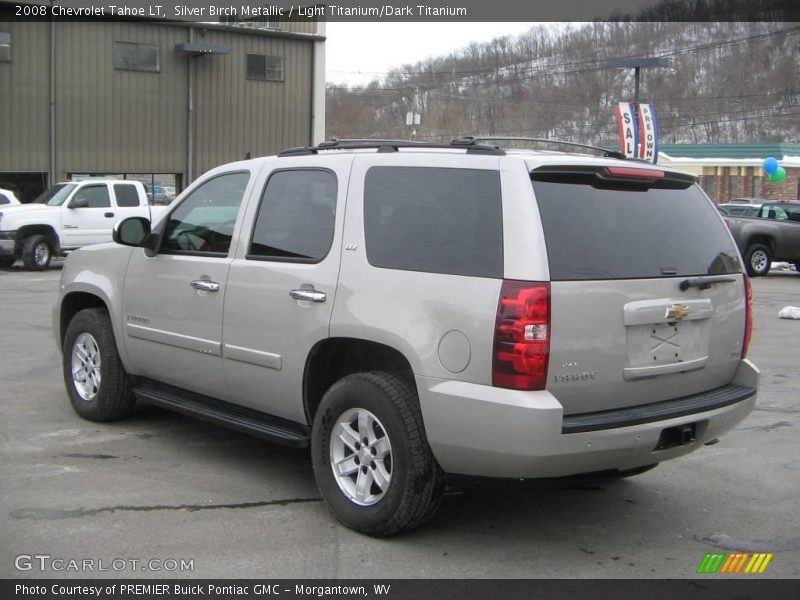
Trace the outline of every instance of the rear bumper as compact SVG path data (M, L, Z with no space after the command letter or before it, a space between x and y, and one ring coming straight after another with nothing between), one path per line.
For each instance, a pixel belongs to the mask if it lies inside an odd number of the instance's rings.
M594 413L582 423L591 422L590 430L570 429L569 425L579 423L579 417L564 419L562 406L549 391L521 392L468 383L416 377L428 440L439 463L446 472L466 475L521 478L553 477L613 469L625 470L660 462L687 454L736 426L754 409L759 372L748 360L743 360L731 386L671 403L680 410L669 412L666 403L658 403L648 417L640 410L632 421L610 420L601 428L597 426L610 413ZM662 450L656 450L663 429L687 424L696 424L695 442Z

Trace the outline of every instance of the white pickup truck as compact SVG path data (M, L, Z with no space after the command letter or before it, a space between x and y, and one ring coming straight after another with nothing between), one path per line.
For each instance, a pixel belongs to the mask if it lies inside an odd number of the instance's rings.
M12 266L18 257L22 259L26 268L32 270L46 269L52 257L63 255L83 246L111 241L113 230L117 223L129 217L145 217L156 223L166 207L150 206L144 185L138 181L124 180L102 180L95 179L79 182L63 182L48 188L35 203L0 207L0 267Z

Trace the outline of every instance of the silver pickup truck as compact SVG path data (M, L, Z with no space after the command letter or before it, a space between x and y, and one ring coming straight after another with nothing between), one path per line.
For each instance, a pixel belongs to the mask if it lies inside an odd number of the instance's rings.
M800 202L795 201L787 202L765 202L758 208L755 216L740 216L726 215L725 219L744 258L748 273L752 276L761 276L769 272L771 261L783 261L791 263L800 271Z

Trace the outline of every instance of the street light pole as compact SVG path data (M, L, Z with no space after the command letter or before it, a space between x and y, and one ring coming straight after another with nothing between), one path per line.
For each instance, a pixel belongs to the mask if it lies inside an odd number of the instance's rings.
M670 66L670 61L665 58L618 58L605 61L605 68L634 68L634 102L638 104L640 95L640 72L642 68L664 68Z

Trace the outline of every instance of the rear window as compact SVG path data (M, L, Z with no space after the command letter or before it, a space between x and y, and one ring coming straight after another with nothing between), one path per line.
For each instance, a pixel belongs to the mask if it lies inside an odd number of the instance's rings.
M502 213L499 175L498 171L425 167L373 167L368 170L365 180L364 203L366 249L368 261L374 266L392 269L493 278L503 278Z
M650 278L740 273L738 253L718 213L696 184L683 189L639 188L601 189L589 183L533 180L533 185L543 225L552 280L592 280Z

